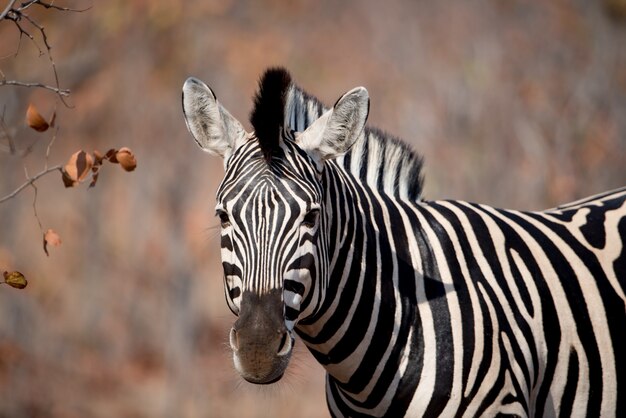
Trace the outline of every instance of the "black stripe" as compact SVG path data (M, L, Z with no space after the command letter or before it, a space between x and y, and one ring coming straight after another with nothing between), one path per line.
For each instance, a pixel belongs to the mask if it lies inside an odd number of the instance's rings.
M549 258L559 277L577 326L577 331L589 363L589 385L591 389L589 393L589 400L587 406L586 416L600 416L601 398L603 384L602 377L602 365L600 360L599 349L587 308L583 302L584 296L575 271L554 243L533 225L519 216L512 213L501 212L507 217L522 226L538 242L542 249ZM581 246L578 242L565 238L570 234L566 229L554 223L551 227L570 247ZM543 407L547 399L549 386L544 383L538 397L538 406ZM546 219L538 215L528 214L544 224ZM548 347L548 353L558 351L557 347ZM585 256L585 263L589 268L590 258ZM620 316L624 316L623 309ZM604 273L600 270L600 275ZM620 332L624 333L622 328Z
M561 400L559 417L566 418L571 416L575 399L577 386L579 378L579 365L578 356L575 350L572 349L569 356L568 370L565 388Z

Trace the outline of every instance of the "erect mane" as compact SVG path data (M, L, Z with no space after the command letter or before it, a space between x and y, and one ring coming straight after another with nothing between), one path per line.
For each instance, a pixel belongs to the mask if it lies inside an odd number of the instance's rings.
M291 84L291 76L284 68L270 68L264 73L259 82L259 87L254 99L254 107L250 115L250 121L254 129L255 135L258 140L266 161L270 161L273 155L279 148L280 132L284 126L286 98Z
M394 136L376 128L366 126L363 134L354 146L343 156L338 158L338 162L344 169L371 186L388 194L413 201L420 199L423 186L422 157L406 143ZM309 94L293 82L288 90L284 104L284 126L295 131L302 132L324 113L329 108L314 96ZM377 165L375 176L367 169L367 165L373 163Z
M407 144L395 137L375 128L366 127L362 136L348 153L338 159L339 165L372 187L391 195L414 201L420 199L423 181L422 170L422 158ZM303 131L329 109L320 100L306 92L294 83L288 71L283 68L270 68L261 77L258 90L254 98L254 107L250 115L250 120L266 161L270 162L272 158L280 148L281 129L286 128L299 132ZM367 164L376 164L376 170L368 169Z

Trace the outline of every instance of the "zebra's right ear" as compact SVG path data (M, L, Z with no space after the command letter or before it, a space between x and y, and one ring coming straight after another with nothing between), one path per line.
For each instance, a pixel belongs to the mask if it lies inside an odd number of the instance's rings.
M357 87L344 94L335 104L332 109L328 111L315 121L303 132L297 138L298 145L312 156L320 165L325 160L337 157L347 152L354 144L363 132L369 111L369 93L364 87Z
M182 97L183 111L188 129L199 146L205 151L211 154L221 156L226 161L237 147L245 141L247 134L241 123L219 104L213 92L204 82L190 76L183 85Z

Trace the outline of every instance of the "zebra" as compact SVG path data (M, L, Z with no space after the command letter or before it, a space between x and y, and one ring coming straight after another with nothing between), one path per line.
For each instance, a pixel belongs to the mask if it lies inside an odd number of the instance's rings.
M190 77L183 85L183 112L188 129L202 150L223 158L225 174L217 192L216 214L221 224L221 254L225 295L228 306L237 317L229 333L234 365L242 378L257 385L278 382L288 366L296 334L326 371L326 398L330 415L337 416L518 416L626 416L626 187L540 212L508 210L463 201L423 199L422 158L399 139L366 125L370 97L363 86L347 91L330 109L294 83L285 68L271 68L261 76L250 119L254 132L249 132L220 104L212 90L200 80Z

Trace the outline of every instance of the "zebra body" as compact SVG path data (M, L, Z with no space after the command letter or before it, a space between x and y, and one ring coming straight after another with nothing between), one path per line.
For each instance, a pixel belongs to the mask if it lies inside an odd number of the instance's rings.
M327 372L326 396L332 416L623 416L626 412L626 248L626 188L542 212L522 212L457 201L426 201L421 199L421 160L403 143L379 131L363 127L369 102L364 88L348 92L329 110L293 84L285 71L272 69L263 77L251 119L256 132L249 134L221 107L208 87L195 79L185 83L183 105L189 130L204 149L224 157L226 174L217 195L217 208L222 224L222 255L227 303L238 317L230 336L235 366L244 378L257 384L278 381L288 364L295 331Z

